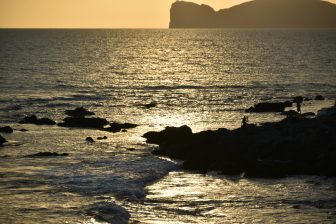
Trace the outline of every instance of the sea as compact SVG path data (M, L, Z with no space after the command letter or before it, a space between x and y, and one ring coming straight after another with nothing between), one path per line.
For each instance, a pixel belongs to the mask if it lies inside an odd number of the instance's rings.
M273 29L255 30L249 29L13 29L1 29L0 34L0 126L10 125L15 131L11 134L1 133L9 142L0 148L0 223L147 223L152 224L185 223L336 223L336 178L313 176L290 176L279 179L246 178L239 176L226 176L214 171L203 174L181 170L181 162L151 155L151 151L158 146L146 143L142 135L149 131L158 131L167 126L189 125L194 132L224 128L233 129L241 127L242 117L248 115L250 123L261 124L265 122L281 120L285 117L278 113L245 114L244 110L256 103L285 101L299 95L310 99L302 104L302 112L316 112L322 108L334 105L336 97L336 30L320 29L315 30ZM64 112L81 106L112 122L133 123L140 125L126 132L112 133L94 130L32 125L18 123L23 117L34 114L39 117L47 117L59 122L66 116ZM39 158L26 156L39 152L69 153L68 157L51 157ZM86 137L98 138L103 136L108 138L90 143L86 142ZM320 94L326 99L320 102L313 99ZM155 101L156 107L147 109L145 105Z

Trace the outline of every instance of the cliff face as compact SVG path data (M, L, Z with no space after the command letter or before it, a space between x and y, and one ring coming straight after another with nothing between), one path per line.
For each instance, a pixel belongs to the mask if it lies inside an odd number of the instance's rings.
M199 5L194 3L181 1L173 2L170 12L170 28L336 28L336 5L331 3L319 0L254 0L230 8L217 11L206 5Z

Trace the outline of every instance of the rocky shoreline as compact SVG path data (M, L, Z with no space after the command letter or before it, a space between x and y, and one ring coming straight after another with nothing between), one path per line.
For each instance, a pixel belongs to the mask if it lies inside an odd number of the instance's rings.
M163 131L157 132L148 132L143 136L148 142L159 146L152 154L168 157L174 159L183 160L183 168L189 170L194 170L205 172L212 170L219 170L224 174L243 175L247 177L277 178L289 175L307 175L336 176L336 114L331 115L321 116L310 118L299 116L289 116L279 122L266 123L259 126L252 124L247 124L235 130L221 129L214 131L205 131L194 134L189 126L173 127L166 127Z

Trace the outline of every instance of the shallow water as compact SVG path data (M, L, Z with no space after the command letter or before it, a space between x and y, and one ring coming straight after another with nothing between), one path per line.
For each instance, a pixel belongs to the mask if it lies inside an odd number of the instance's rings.
M325 101L308 101L303 104L303 113L332 105L336 96L336 30L0 30L0 126L10 125L16 129L27 128L28 132L16 131L12 134L1 134L11 142L0 149L0 223L73 223L118 222L127 221L129 211L131 223L230 223L235 222L252 223L331 223L335 218L335 180L315 177L292 177L277 180L243 179L212 174L201 175L179 171L178 163L152 156L150 152L154 146L146 144L141 135L150 130L160 130L166 126L190 125L194 132L224 127L232 129L240 126L245 109L257 102L287 100L298 95L313 98L318 94L325 96ZM59 122L65 117L64 110L83 106L112 121L137 123L141 126L124 133L108 133L99 131L28 125L21 125L17 123L24 115L34 114L54 119ZM25 156L41 151L70 152L70 157L58 158L29 158ZM282 119L280 114L249 115L250 122L257 123ZM84 141L87 136L97 137L105 135L109 138L89 145ZM154 101L158 104L155 108L145 109L143 105Z

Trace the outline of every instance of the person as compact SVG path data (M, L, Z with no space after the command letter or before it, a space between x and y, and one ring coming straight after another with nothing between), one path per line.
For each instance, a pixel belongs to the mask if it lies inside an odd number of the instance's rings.
M301 102L297 101L296 104L297 108L297 112L301 113Z
M248 117L246 116L244 116L242 120L242 127L246 126L248 121Z

